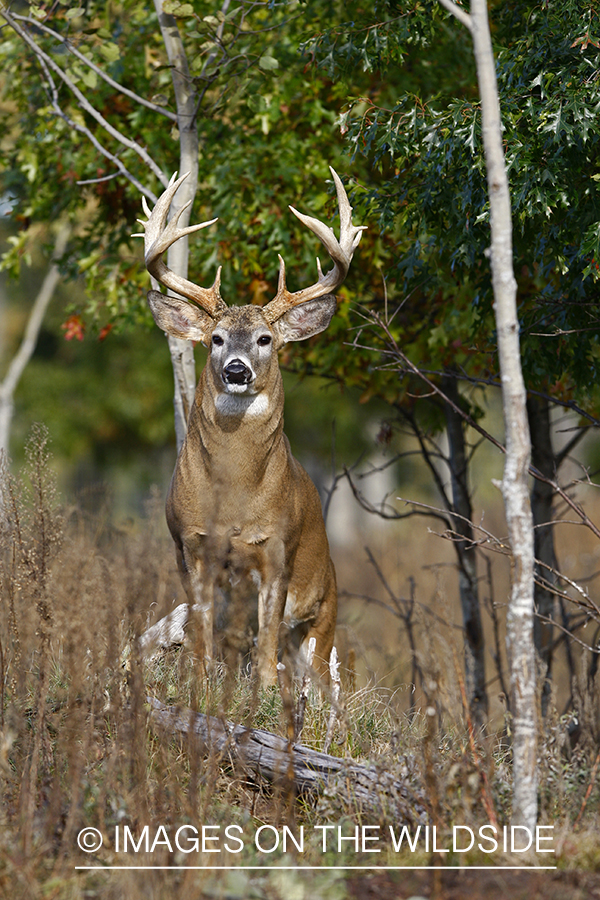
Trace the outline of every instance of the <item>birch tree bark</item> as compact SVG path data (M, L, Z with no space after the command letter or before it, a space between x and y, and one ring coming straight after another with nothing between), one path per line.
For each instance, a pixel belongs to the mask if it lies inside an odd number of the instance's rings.
M198 160L199 146L197 124L197 95L190 72L182 40L175 18L164 12L162 0L155 0L155 6L164 43L171 67L171 73L177 107L177 125L179 133L180 155L179 174L191 173L179 189L173 201L171 215L195 197L198 181ZM174 390L175 426L177 446L179 451L187 431L187 423L195 392L196 381L193 345L189 342L168 336L169 348L173 367L175 384ZM189 244L187 235L174 244L168 251L168 267L181 277L188 277ZM182 215L178 225L183 228L190 224L191 202L189 207Z
M502 391L506 452L504 472L501 486L505 507L513 564L511 594L507 619L507 640L510 670L511 709L513 718L513 790L512 823L534 828L537 820L537 739L536 672L533 630L534 608L534 554L533 523L528 488L528 474L531 452L531 446L526 407L526 393L521 366L516 298L516 283L513 268L511 203L502 140L501 116L486 0L471 0L470 14L450 0L439 1L469 29L472 35L481 103L482 129L489 195L491 239L490 256Z
M14 409L14 394L21 377L34 352L45 314L60 279L60 275L56 262L64 253L71 229L67 223L59 228L51 261L39 291L31 309L20 346L10 363L5 376L0 385L0 455L3 450L7 457L9 453L10 434Z

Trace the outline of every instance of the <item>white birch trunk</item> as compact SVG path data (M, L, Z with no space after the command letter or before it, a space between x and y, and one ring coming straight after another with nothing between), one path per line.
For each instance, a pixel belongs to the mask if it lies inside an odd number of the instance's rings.
M513 718L513 795L512 822L534 829L537 819L537 740L536 675L533 629L534 599L534 554L533 523L528 486L531 446L526 406L526 393L521 366L516 298L516 284L513 267L511 204L502 141L500 110L486 0L471 0L472 30L482 108L482 127L490 203L491 247L491 263L505 427L506 455L502 487L513 560L512 586L507 623L507 638L510 667L511 707Z
M14 407L14 394L23 373L34 352L45 314L61 276L55 261L63 255L72 228L67 223L60 227L57 235L52 260L49 266L28 318L23 338L17 352L11 361L5 376L0 385L0 455L3 450L8 458L9 452L10 436Z
M537 728L536 671L533 630L534 610L534 553L533 522L528 487L531 446L526 407L526 392L522 374L516 299L516 283L513 267L511 203L502 142L501 116L486 0L471 0L470 16L450 0L439 1L472 31L482 112L482 128L490 207L491 244L490 253L505 428L506 456L502 487L513 562L512 583L507 622L507 640L510 671L510 686L513 735L513 789L512 822L533 829L537 820Z
M174 17L163 12L162 0L155 0L155 7L158 15L161 32L171 67L173 85L176 99L180 148L179 174L190 173L173 200L172 211L176 210L195 197L198 181L198 158L199 148L196 113L197 98L180 34ZM193 401L196 385L195 364L192 343L168 336L168 341L174 373L174 391L175 427L178 451L180 449L187 431L187 423ZM169 250L167 264L172 271L183 277L188 276L188 238L184 237L176 242ZM179 223L180 228L189 225L191 207L183 213Z

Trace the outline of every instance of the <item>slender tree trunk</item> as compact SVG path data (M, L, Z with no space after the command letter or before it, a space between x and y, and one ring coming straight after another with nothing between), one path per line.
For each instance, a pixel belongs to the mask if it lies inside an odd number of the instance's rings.
M516 298L516 283L513 268L511 203L503 148L500 106L486 0L471 0L470 14L452 0L439 0L472 34L481 102L482 128L490 207L491 244L490 252L505 430L506 456L502 488L513 562L511 594L507 619L507 642L510 670L511 711L513 718L513 793L512 822L534 829L537 819L537 766L536 666L533 633L534 604L533 591L534 544L532 515L528 489L528 475L531 447L526 407L526 395L521 366Z
M10 434L14 409L14 394L21 377L34 352L45 314L60 278L60 274L55 261L63 255L71 230L70 225L64 224L59 228L51 261L28 318L23 338L17 352L10 363L6 374L0 385L0 454L3 450L7 457L9 453Z
M533 524L528 488L528 475L531 447L526 408L526 394L521 367L516 299L516 282L513 270L511 205L502 141L500 109L486 0L472 0L470 17L482 110L482 128L490 204L491 249L490 253L502 391L506 446L506 456L502 487L513 562L512 588L507 621L507 639L510 664L511 704L513 719L513 823L534 829L537 819L537 767L536 669L533 634Z
M554 585L555 578L549 569L556 569L552 506L554 493L551 485L535 478L531 495L532 512L535 530L534 534L535 570L537 578L534 589L535 609L545 618L555 618L556 599L550 587L544 587L540 581ZM547 399L530 396L527 401L527 408L532 445L532 464L545 478L554 479L556 462L552 446L550 423L549 404ZM534 622L534 636L537 653L545 672L541 699L542 713L545 717L551 692L554 630L552 626L536 618Z
M197 125L197 96L193 80L190 75L187 59L176 20L173 16L164 12L162 0L154 0L164 44L170 63L177 108L180 149L180 162L179 175L189 171L189 176L180 187L173 201L171 215L195 197L198 183L198 159L199 147ZM176 440L179 451L187 431L187 423L193 400L196 386L195 364L192 343L168 336L168 340L174 373L175 389L174 396ZM168 251L168 267L180 276L188 277L188 238L184 237L176 242ZM190 223L191 203L179 221L180 227L185 227Z
M466 685L471 717L476 728L482 726L487 719L488 703L485 681L484 641L479 601L476 557L473 538L472 517L472 507L468 481L468 460L466 451L463 418L447 403L445 409L446 426L449 448L453 512L457 513L454 519L454 529L461 539L454 541L459 563L459 589L463 619ZM461 404L456 379L449 375L443 379L443 392L456 405Z

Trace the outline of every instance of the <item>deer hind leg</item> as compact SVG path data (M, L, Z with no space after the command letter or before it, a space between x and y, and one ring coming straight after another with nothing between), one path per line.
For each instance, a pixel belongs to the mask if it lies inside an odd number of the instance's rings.
M323 597L315 617L303 635L299 649L300 665L306 664L310 639L315 638L316 644L312 667L317 674L327 683L329 679L329 661L334 642L337 613L337 588L334 568L331 562L325 583Z

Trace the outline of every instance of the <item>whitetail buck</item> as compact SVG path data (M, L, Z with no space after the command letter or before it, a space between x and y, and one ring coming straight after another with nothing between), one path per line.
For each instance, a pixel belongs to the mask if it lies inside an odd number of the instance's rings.
M315 667L324 672L332 649L337 611L336 583L317 489L291 452L283 430L284 392L276 353L286 342L306 339L326 329L337 306L332 292L342 284L364 228L352 225L350 204L340 179L332 169L338 199L341 225L339 242L328 225L290 209L321 240L335 264L325 276L317 259L318 279L314 285L292 293L286 289L284 261L281 256L277 296L262 308L252 305L228 307L219 295L220 267L211 288L202 288L170 271L161 258L176 240L213 222L177 228L184 206L166 223L171 203L184 177L172 181L151 212L144 200L145 264L151 276L195 304L151 290L147 298L156 323L166 333L182 339L203 342L210 351L198 384L186 436L178 457L167 500L166 513L189 603L199 611L205 659L212 657L214 596L224 573L254 583L258 592L258 671L263 685L275 682L280 623L298 631L301 653L312 635L316 638Z

